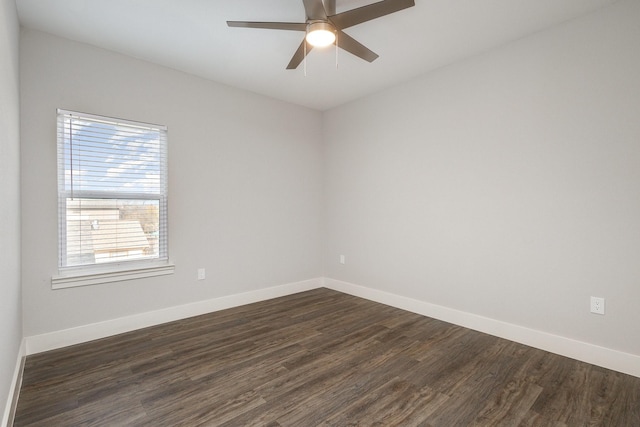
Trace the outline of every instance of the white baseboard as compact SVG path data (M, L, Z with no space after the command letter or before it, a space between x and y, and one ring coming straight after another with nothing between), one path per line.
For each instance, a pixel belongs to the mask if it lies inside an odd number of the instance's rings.
M0 426L5 427L11 427L13 424L18 397L22 381L22 376L24 368L24 363L26 355L26 339L23 339L20 346L17 357L16 364L7 399Z
M635 376L640 378L640 356L622 352L533 329L528 328L422 301L329 278L316 278L308 280L227 296L130 316L39 335L27 337L23 341L22 353L28 355L102 338L130 331L212 312L314 289L324 287L458 325L585 362Z
M548 333L449 308L406 297L337 280L324 278L324 286L331 289L430 317L499 337L581 361L638 377L640 377L640 356L622 352Z
M226 296L129 316L38 335L26 337L26 354L29 355L119 334L147 327L221 310L314 289L322 286L323 278L316 278L308 280L271 287L243 293Z

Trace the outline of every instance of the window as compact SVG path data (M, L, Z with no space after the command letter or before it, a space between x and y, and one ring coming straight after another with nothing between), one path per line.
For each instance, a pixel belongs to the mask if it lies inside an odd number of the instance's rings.
M174 270L162 267L168 265L167 214L167 127L62 110L58 110L57 131L58 167L59 277L53 279L54 288L82 285L169 273Z

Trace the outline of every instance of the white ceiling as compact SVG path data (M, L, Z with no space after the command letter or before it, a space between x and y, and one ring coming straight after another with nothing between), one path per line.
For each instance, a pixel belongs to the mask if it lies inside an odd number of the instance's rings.
M303 38L303 32L232 28L226 25L226 20L304 22L306 16L301 0L16 0L21 23L25 26L126 54L236 87L319 110L325 110L388 87L429 71L609 5L617 0L416 0L416 6L345 30L350 35L381 56L371 64L344 52L339 50L337 70L335 48L316 49L308 55L305 78L303 64L296 70L285 70L287 64ZM338 12L369 4L375 0L337 0Z

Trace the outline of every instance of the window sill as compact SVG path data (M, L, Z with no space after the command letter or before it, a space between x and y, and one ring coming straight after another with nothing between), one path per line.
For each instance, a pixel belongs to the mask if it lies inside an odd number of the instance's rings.
M152 266L122 269L122 270L94 272L88 271L81 271L54 276L52 277L51 282L52 289L61 289L106 283L115 282L166 275L173 274L175 267L173 264L161 264Z

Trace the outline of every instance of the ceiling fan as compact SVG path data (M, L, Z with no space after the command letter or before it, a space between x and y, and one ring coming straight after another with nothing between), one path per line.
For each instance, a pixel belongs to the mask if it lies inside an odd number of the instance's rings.
M228 27L237 27L301 31L306 32L305 38L297 49L286 69L296 69L313 47L320 47L334 44L352 54L372 63L379 56L341 30L414 6L416 0L384 0L368 5L336 14L336 0L303 0L307 20L303 23L227 21Z

